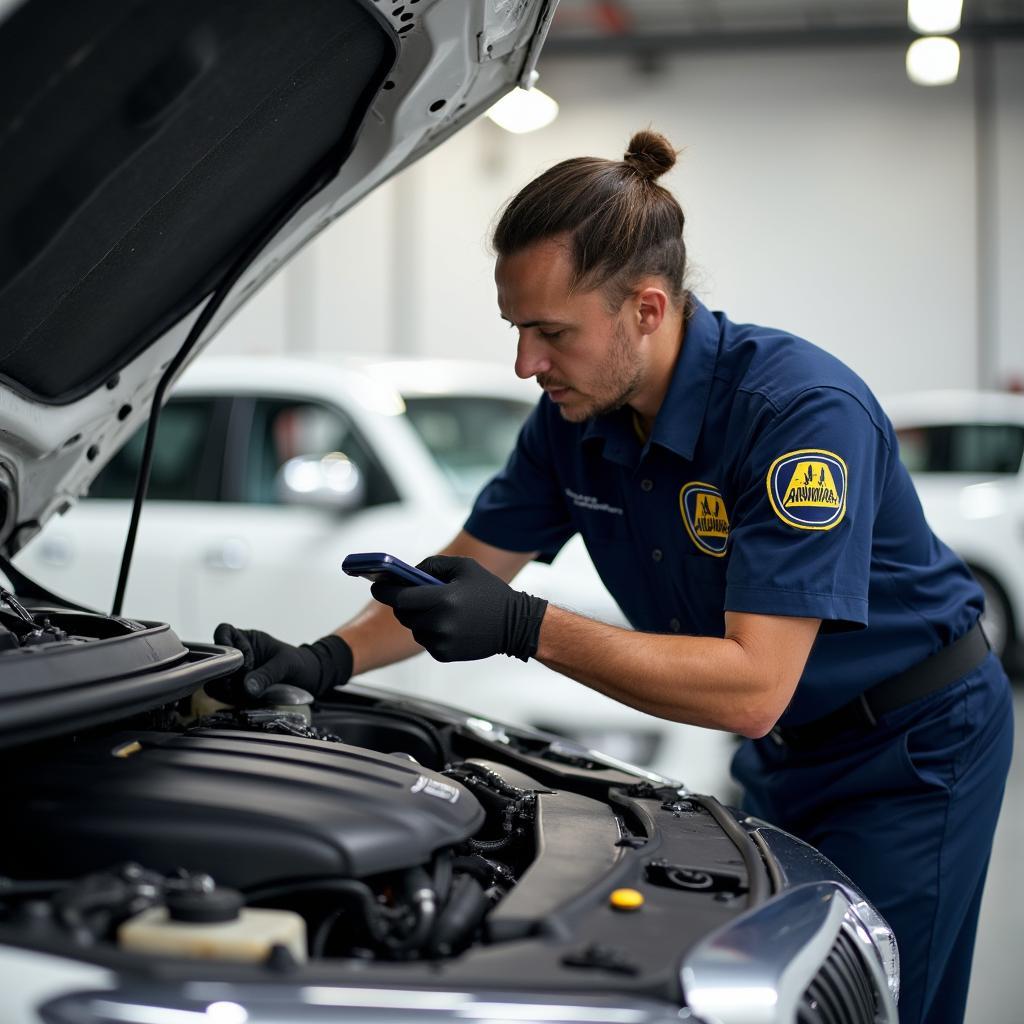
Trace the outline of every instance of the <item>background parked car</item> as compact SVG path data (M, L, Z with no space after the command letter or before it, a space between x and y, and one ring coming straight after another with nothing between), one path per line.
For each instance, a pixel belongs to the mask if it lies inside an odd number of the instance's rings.
M928 519L935 532L965 559L985 591L984 627L993 647L1010 658L1019 657L1019 642L1024 636L1024 396L982 391L933 391L894 397L884 403L900 439L901 458L912 474Z
M318 637L351 616L369 599L367 584L340 573L341 560L351 551L388 550L413 563L447 542L461 526L476 490L502 465L539 391L496 364L428 360L383 362L335 357L288 359L240 357L200 358L185 373L161 416L148 499L144 510L124 609L135 616L177 623L181 636L207 640L220 620L260 629L297 643ZM507 721L552 730L607 753L683 780L693 789L726 794L732 739L724 733L663 721L627 707L533 663L491 658L484 674L479 663L441 665L424 656L372 673L371 681L486 712ZM98 608L110 608L143 441L141 430L109 462L78 506L50 523L17 557L19 567L55 591ZM532 564L517 578L517 586L593 617L625 626L625 619L599 579L578 537L550 565Z

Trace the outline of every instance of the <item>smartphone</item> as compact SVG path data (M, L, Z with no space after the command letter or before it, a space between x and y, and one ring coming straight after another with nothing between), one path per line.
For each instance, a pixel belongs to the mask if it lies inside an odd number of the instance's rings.
M342 570L348 575L366 578L374 581L383 580L405 586L442 585L442 581L390 554L379 552L362 552L349 554L343 561Z

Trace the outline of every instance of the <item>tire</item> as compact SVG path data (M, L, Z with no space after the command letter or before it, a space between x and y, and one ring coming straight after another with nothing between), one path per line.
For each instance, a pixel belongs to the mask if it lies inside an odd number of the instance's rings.
M972 566L971 571L984 592L985 608L981 618L981 622L992 649L1001 659L1005 657L1015 638L1013 610L1003 588L991 575Z

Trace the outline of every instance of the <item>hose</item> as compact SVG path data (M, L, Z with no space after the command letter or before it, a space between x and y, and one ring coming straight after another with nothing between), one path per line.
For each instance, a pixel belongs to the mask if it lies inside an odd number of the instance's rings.
M463 762L457 768L444 773L450 775L468 775L489 786L498 793L514 799L520 799L526 796L533 795L532 791L521 789L509 783L498 773L482 765L472 762Z
M433 928L437 913L437 900L427 872L421 868L413 868L406 872L403 878L405 898L415 907L415 918L413 926L406 935L399 939L390 938L386 944L391 951L398 952L419 949L425 944Z
M363 912L363 918L373 940L386 946L391 937L391 923L389 919L397 916L378 904L375 893L366 883L352 879L331 878L333 879L316 879L255 889L246 893L247 902L263 902L301 891L315 891L336 892L355 897Z
M310 957L315 960L323 957L329 936L335 925L345 913L344 906L328 913L318 926L310 943Z
M447 851L441 851L436 856L433 871L433 887L435 891L438 904L444 904L450 894L454 870L452 854Z
M437 955L446 956L461 945L477 928L490 908L491 901L478 880L467 872L456 876L449 901L439 917L431 945L431 951Z

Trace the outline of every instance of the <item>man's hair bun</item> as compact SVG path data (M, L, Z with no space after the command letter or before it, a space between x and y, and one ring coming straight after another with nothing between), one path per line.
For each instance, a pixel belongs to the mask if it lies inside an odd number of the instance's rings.
M633 135L623 161L584 156L563 160L529 182L508 202L492 235L493 250L501 258L520 252L541 241L551 239L568 240L573 268L569 291L603 290L608 310L618 310L638 280L654 277L663 278L675 307L682 309L685 303L686 248L683 237L685 217L677 199L656 180L675 165L677 152L663 135L647 129Z
M644 130L633 134L624 157L624 162L639 175L649 181L653 181L671 169L676 162L677 152L663 135L651 130Z

